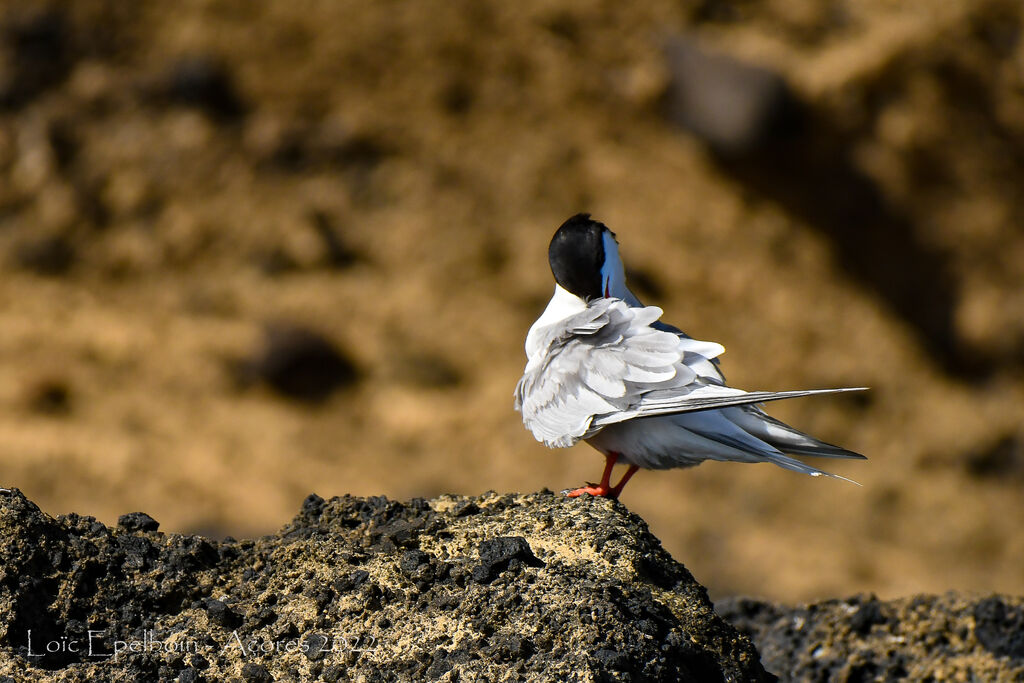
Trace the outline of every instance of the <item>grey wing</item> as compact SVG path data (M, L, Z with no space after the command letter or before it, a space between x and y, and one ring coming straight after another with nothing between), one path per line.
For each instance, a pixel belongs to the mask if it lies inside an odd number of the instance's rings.
M644 395L653 391L683 392L698 376L684 361L686 345L714 356L723 351L720 345L693 340L686 342L673 333L657 330L650 325L662 314L657 307L632 308L619 299L598 299L581 312L549 327L540 345L543 350L531 359L516 389L515 402L524 422L537 439L552 447L567 447L600 430L596 418L615 415L633 409L642 403Z
M678 328L659 320L652 323L650 327L677 335L682 341L684 352L683 363L698 373L699 378L684 391L652 391L644 395L640 402L623 411L599 416L593 422L593 426L600 427L641 417L702 411L733 406L746 406L770 401L814 395L867 390L863 387L851 388L773 392L747 392L725 386L725 378L720 369L718 354L709 354L696 345L707 344L694 339ZM820 449L816 449L815 455L820 454Z
M593 427L601 427L628 420L644 417L702 411L733 406L742 406L778 400L815 395L867 390L867 387L785 391L778 392L760 391L748 392L721 385L696 383L683 392L657 390L649 392L628 409L612 414L601 415L593 420Z

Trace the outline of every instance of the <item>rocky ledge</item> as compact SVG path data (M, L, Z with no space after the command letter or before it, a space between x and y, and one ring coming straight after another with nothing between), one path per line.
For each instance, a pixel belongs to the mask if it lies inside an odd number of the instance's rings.
M641 519L606 499L567 499L549 492L396 502L383 498L308 498L296 518L275 535L253 540L217 540L159 532L157 522L141 512L123 516L115 529L79 515L48 517L16 490L0 498L0 674L17 680L108 681L146 680L211 681L573 680L770 681L751 642L716 614L704 588L663 550Z
M574 681L771 681L778 675L784 680L1024 680L1024 604L1011 598L922 597L884 602L866 596L793 608L739 598L720 602L717 614L703 587L664 551L642 521L618 503L603 499L568 499L548 492L394 502L385 498L308 498L296 518L276 535L242 541L160 533L157 522L141 512L123 516L115 529L78 514L50 518L15 489L0 499L0 680L121 681L557 680Z

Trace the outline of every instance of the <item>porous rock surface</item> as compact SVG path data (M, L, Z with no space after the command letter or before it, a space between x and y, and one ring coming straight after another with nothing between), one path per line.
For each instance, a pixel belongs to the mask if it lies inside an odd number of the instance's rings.
M663 550L644 522L617 503L603 499L569 499L547 492L397 502L381 497L324 499L311 494L294 520L277 534L253 540L217 540L158 532L158 522L140 512L123 516L116 529L76 514L52 518L15 490L0 497L0 679L81 681L174 680L180 681L363 680L759 681L775 679L764 671L753 644L715 613L704 588Z
M766 668L785 681L834 681L846 683L874 681L1024 681L1024 600L1005 596L968 596L950 593L940 596L919 596L883 601L869 595L789 607L739 597L715 603L719 613L754 639Z

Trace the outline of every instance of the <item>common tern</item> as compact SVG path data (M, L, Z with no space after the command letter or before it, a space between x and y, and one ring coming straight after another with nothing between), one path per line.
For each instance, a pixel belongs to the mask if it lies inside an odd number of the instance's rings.
M705 460L771 463L800 473L846 479L811 466L790 455L864 459L863 455L817 440L765 414L759 403L803 396L865 390L864 387L773 392L759 391L748 392L726 386L717 357L725 351L719 343L695 340L680 330L659 320L664 311L656 306L644 306L628 288L615 234L587 214L578 214L568 219L556 232L549 246L549 262L556 284L549 305L530 329L524 344L528 362L515 390L514 405L537 440L552 448L569 447L583 440L607 458L601 482L566 492L571 498L586 494L617 498L636 470L691 467ZM617 485L610 486L611 470L618 463L629 467Z

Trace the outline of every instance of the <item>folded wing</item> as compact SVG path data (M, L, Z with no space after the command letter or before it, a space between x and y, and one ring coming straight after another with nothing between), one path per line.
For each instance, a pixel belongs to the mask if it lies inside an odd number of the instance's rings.
M619 299L607 298L593 301L586 309L542 330L539 349L529 360L526 370L516 389L515 406L523 415L524 422L538 440L555 447L569 446L599 430L603 426L595 418L607 418L639 409L648 393L681 395L699 386L698 373L691 365L700 368L725 350L720 345L686 338L650 327L663 313L658 307L631 307Z
M725 350L721 345L694 339L652 326L663 313L658 307L631 307L620 299L606 298L593 301L584 310L543 329L537 351L531 357L515 391L515 406L536 438L551 447L567 447L593 435L606 426L638 418L709 410L819 394L861 390L857 388L772 392L747 392L723 385L711 361ZM806 443L806 450L819 450Z

